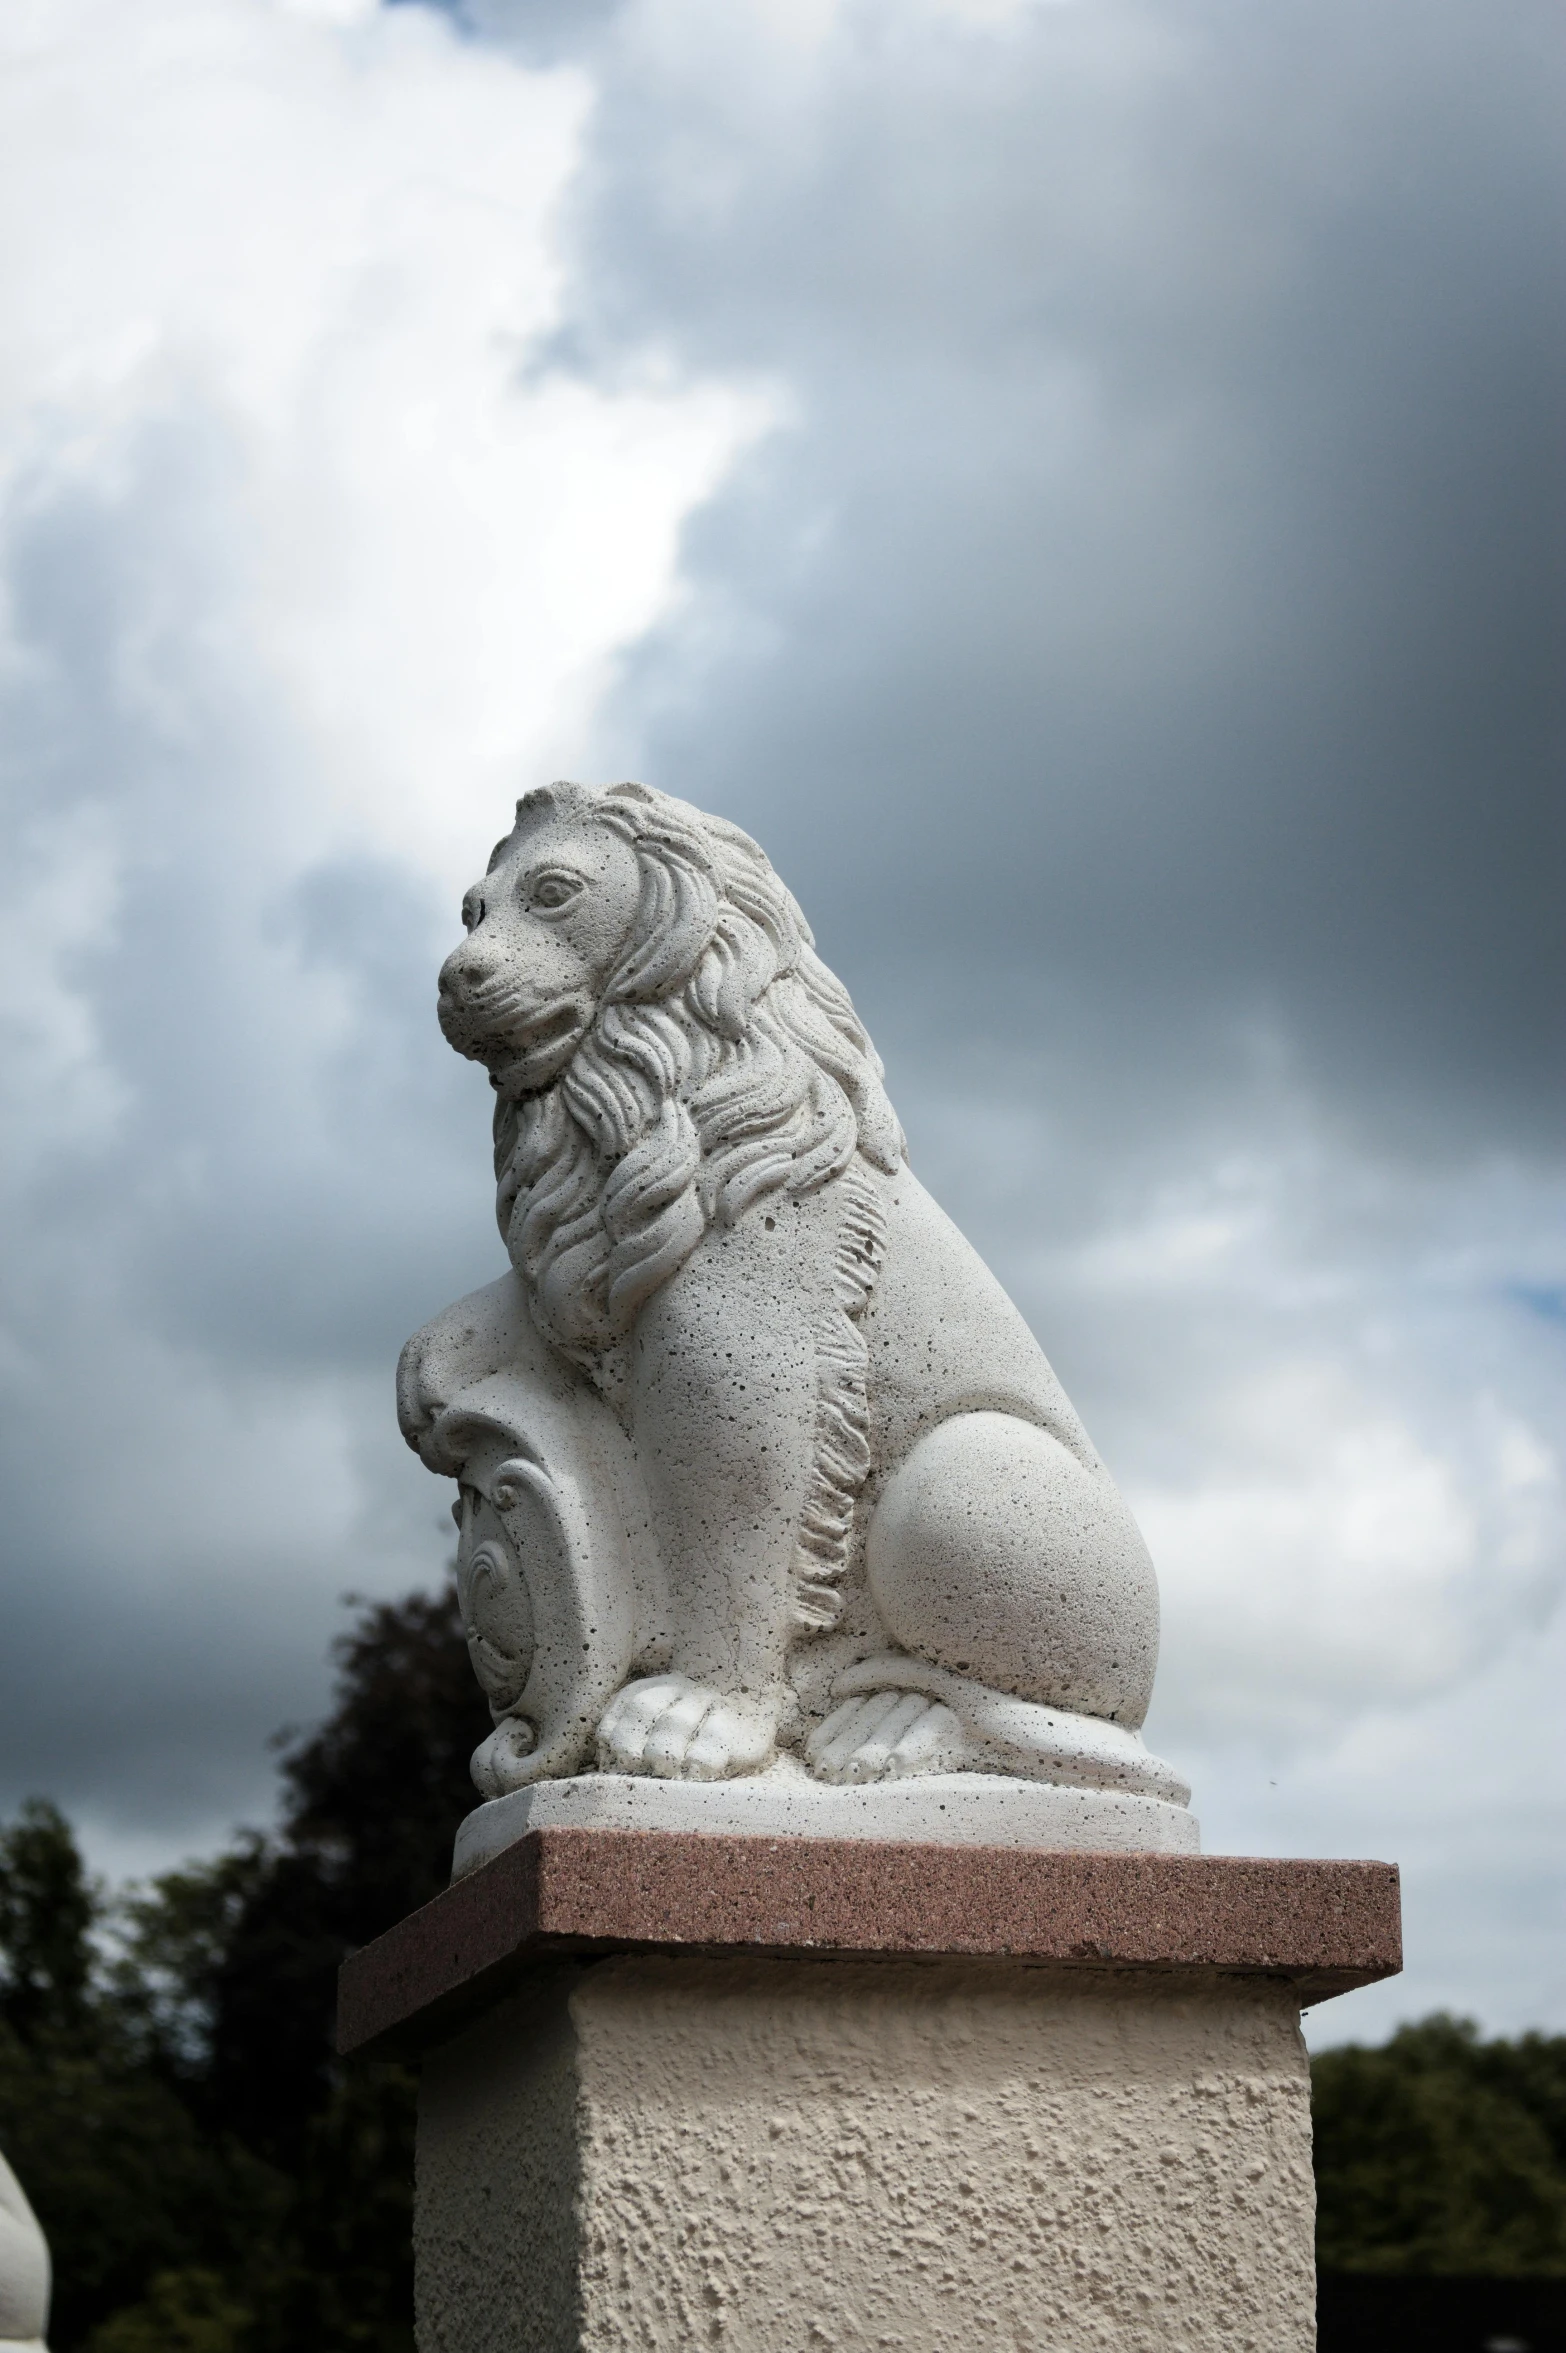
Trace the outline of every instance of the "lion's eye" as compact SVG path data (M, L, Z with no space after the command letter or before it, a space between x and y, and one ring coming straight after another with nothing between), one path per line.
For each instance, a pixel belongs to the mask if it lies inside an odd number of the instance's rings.
M533 906L545 910L556 910L566 905L583 887L579 877L561 872L551 872L535 877L530 895Z
M485 901L481 894L471 892L465 897L462 908L462 919L465 929L471 932L484 918L486 910Z

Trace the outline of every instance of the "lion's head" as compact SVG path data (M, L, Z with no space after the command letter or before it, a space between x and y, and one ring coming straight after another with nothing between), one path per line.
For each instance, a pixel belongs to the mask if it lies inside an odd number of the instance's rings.
M588 1357L626 1335L645 1300L685 1261L711 1222L733 1223L766 1193L807 1194L847 1169L857 1150L888 1172L902 1160L902 1135L881 1083L881 1066L842 986L817 957L807 922L759 848L740 829L638 784L596 789L564 782L528 794L463 907L468 936L441 969L440 1021L450 1043L488 1066L498 1096L495 1129L499 1224L544 1332L573 1357Z

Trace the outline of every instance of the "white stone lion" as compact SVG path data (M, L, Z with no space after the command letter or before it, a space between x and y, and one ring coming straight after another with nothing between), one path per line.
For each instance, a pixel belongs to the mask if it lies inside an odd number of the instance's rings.
M4 2155L0 2153L0 2348L5 2353L49 2353L44 2338L50 2304L51 2270L48 2247L31 2206Z
M560 784L528 794L463 907L467 936L441 970L439 1012L448 1041L492 1075L499 1221L514 1271L446 1311L407 1345L398 1377L403 1431L431 1468L459 1479L459 1588L472 1656L497 1724L473 1762L485 1797L583 1769L709 1782L778 1766L840 1784L973 1769L1176 1800L1189 1793L1136 1737L1151 1695L1159 1624L1154 1571L1134 1523L1019 1312L910 1171L877 1056L795 903L757 846L734 826L643 786Z

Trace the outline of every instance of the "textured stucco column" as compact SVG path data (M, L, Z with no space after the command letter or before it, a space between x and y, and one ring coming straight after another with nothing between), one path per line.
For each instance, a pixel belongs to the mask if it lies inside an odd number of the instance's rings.
M1398 1962L1396 1877L1386 1866L1262 1863L1230 1858L1053 1855L581 1833L488 1866L350 1964L344 1992L344 2043L424 2042L416 2231L420 2353L659 2353L709 2345L730 2353L1142 2349L1150 2353L1306 2353L1314 2341L1310 2127L1300 2003L1389 1972Z

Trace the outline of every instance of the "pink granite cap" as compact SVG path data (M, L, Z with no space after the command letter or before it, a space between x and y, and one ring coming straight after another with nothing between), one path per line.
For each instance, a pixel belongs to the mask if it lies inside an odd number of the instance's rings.
M529 1963L574 1952L667 1951L858 1959L915 1956L1009 1959L1105 1970L1238 1974L1286 1980L1307 2004L1396 1973L1402 1967L1398 1869L1383 1862L1035 1850L681 1832L535 1828L350 1958L341 1970L337 2046L345 2054L375 2046L411 2048L446 2037L478 2009L510 1992Z

